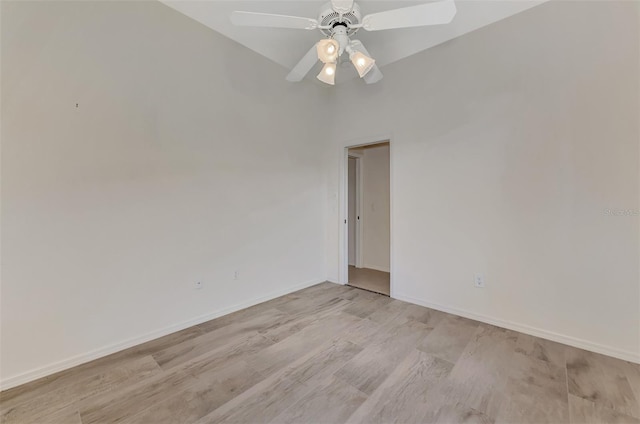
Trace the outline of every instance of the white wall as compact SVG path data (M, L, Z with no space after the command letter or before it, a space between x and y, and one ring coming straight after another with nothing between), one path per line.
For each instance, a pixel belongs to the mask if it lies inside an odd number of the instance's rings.
M323 231L325 196L319 132L326 89L313 84L291 85L284 80L287 71L157 2L2 2L2 222L1 377L4 388L214 316L219 313L324 280ZM204 289L193 290L193 282L204 281Z
M363 267L386 272L390 272L390 175L389 144L381 144L367 147L361 150L363 157L362 161L363 169L363 204L362 208L363 250Z
M392 293L397 297L640 362L639 190L639 24L634 2L550 2L384 68L385 79L375 86L353 83L344 84L337 93L337 104L349 103L351 114L337 114L335 144L327 154L327 275L336 282L339 277L339 177L344 145L379 140L378 134L392 135L392 266L394 270ZM475 290L472 277L477 271L486 274L487 288ZM625 216L608 215L607 210L630 210Z

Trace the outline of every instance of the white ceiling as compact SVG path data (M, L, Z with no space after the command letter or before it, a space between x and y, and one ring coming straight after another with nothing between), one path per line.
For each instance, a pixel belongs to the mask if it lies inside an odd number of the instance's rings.
M247 1L239 0L160 0L161 2L283 66L290 70L318 40L323 37L319 30L310 30L239 27L233 25L230 21L230 13L235 10L261 12L317 18L321 7L327 1L303 0L272 1L268 0ZM447 25L368 32L362 29L353 38L360 39L383 72L384 66L434 46L538 5L549 0L458 0L456 4L458 11L452 23ZM425 3L425 1L403 1L357 0L363 15L391 9ZM351 69L348 75L355 76L356 72ZM318 72L311 71L311 76Z

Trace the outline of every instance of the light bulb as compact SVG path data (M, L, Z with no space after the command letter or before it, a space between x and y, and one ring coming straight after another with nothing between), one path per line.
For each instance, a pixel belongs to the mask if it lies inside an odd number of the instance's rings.
M350 54L350 58L360 77L364 77L373 67L376 61L361 52L357 51Z
M331 85L335 85L335 77L336 63L326 63L321 71L317 76L318 79L323 82Z
M333 63L337 61L338 57L339 49L339 45L337 41L333 39L322 39L317 44L317 51L318 59L325 63Z

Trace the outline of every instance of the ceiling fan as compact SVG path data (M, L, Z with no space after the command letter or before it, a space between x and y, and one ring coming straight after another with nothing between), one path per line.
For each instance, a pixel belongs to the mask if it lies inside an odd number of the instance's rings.
M444 24L450 23L457 11L453 0L444 0L366 15L362 17L359 6L352 0L332 0L321 7L318 19L255 12L235 11L230 15L232 23L239 26L249 26L313 30L318 29L325 37L315 44L289 73L285 79L294 82L301 81L319 59L325 65L316 78L332 86L335 82L336 65L339 59L346 52L358 73L369 85L382 79L382 74L361 41L351 38L360 29L372 31Z

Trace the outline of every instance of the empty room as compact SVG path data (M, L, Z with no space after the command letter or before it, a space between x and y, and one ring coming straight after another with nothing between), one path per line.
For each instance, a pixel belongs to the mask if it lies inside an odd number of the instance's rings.
M633 0L244 1L196 0L0 0L0 424L196 423L640 423L640 2Z

